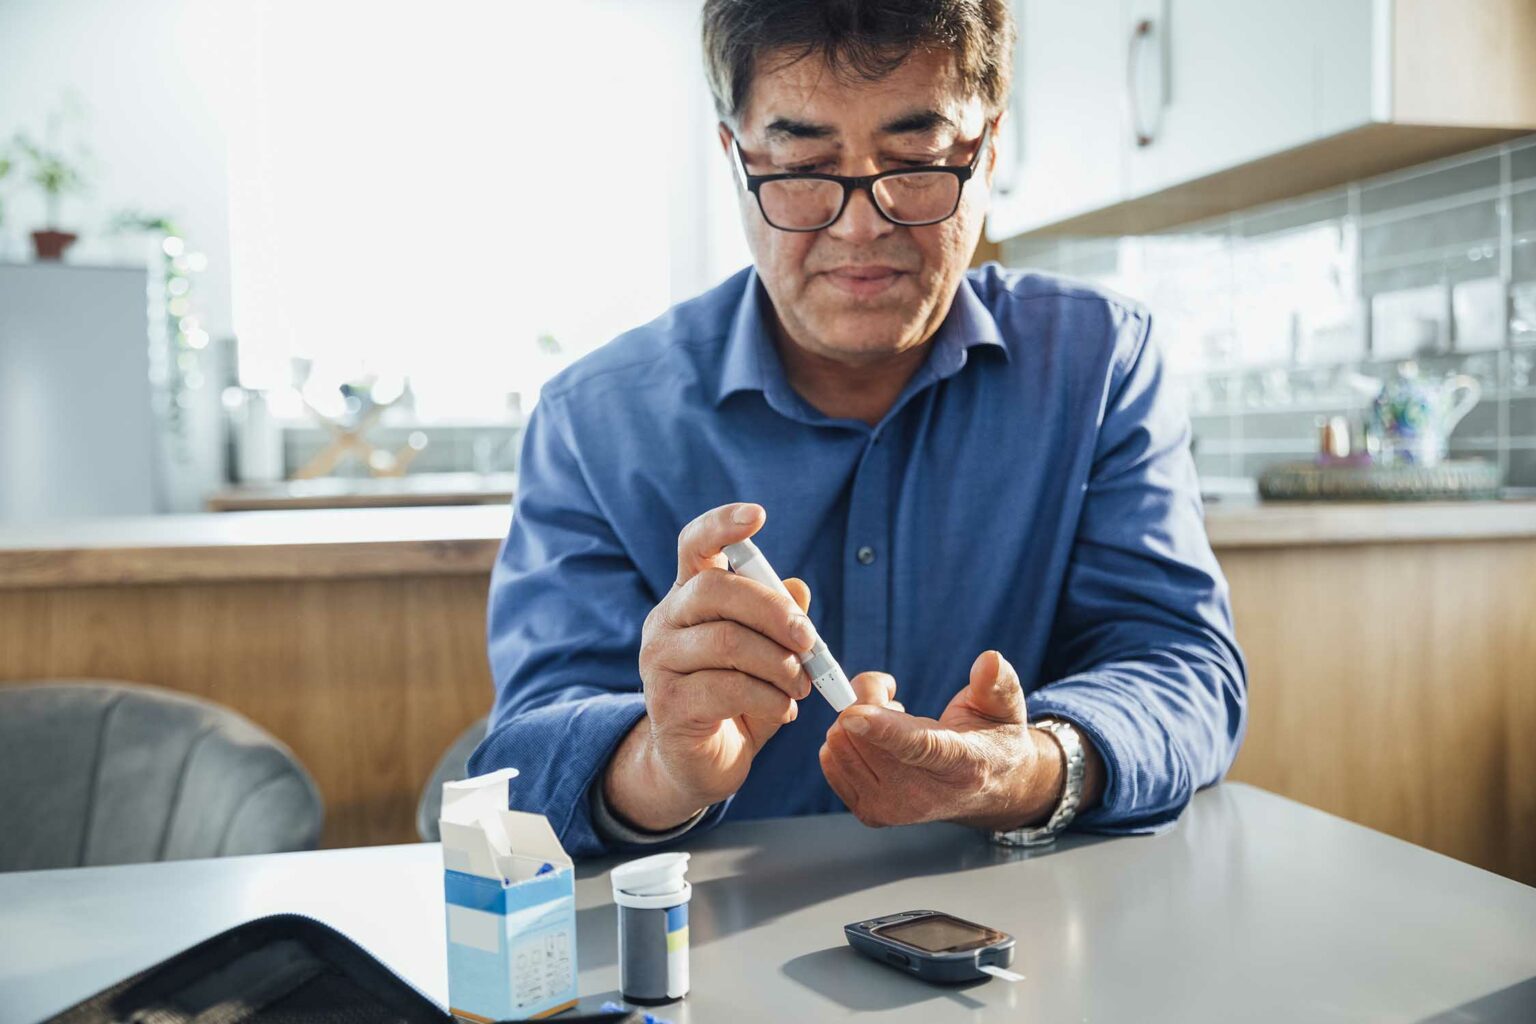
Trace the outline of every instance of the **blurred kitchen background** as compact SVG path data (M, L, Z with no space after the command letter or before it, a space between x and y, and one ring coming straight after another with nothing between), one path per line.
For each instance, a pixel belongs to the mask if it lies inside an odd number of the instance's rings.
M510 516L521 430L544 380L574 359L721 280L749 261L699 59L698 0L567 0L547 4L0 0L0 683L112 680L171 689L232 707L288 748L324 794L326 845L400 842L416 836L416 799L473 742L492 695L484 648L485 580ZM1226 572L1252 681L1252 726L1233 776L1530 883L1536 878L1536 439L1536 2L1523 0L1014 0L1020 30L1013 97L980 261L1095 281L1145 302L1190 415L1211 541Z
M0 182L0 334L7 350L0 367L0 520L199 510L231 486L275 484L298 475L350 480L403 472L495 475L515 470L517 432L544 379L574 358L735 271L746 259L702 77L693 3L634 3L398 5L68 1L0 1L0 136L11 170ZM35 260L30 232L56 226L78 235L60 263ZM339 430L362 426L370 448L315 464ZM473 492L476 479L456 475L448 487ZM37 180L57 166L52 193Z
M566 3L535 12L464 2L434 12L396 4L360 19L353 3L220 5L4 0L0 15L0 138L10 171L0 182L0 302L6 354L0 366L0 520L185 511L390 492L506 498L521 426L547 376L585 352L727 276L747 260L698 59L694 2ZM1431 378L1461 371L1481 382L1481 399L1450 437L1451 453L1488 459L1509 491L1536 489L1536 139L1530 138L1531 39L1498 26L1528 4L1489 4L1480 22L1437 0L1302 4L1042 0L1022 8L1015 97L985 257L1103 283L1149 303L1193 414L1197 460L1209 494L1245 493L1266 466L1317 452L1319 416L1364 417L1381 386L1407 358ZM60 261L38 261L30 233L44 227L76 234ZM1454 97L1426 89L1413 62L1457 70Z
M1429 374L1466 373L1481 382L1481 399L1450 436L1450 452L1494 462L1509 490L1536 490L1536 143L1520 139L1155 234L1100 238L1011 238L1002 244L1003 261L1096 281L1144 300L1159 318L1171 363L1185 385L1196 440L1196 464L1209 486L1241 486L1278 460L1305 459L1317 451L1317 416L1342 412L1362 414L1399 363L1410 358Z

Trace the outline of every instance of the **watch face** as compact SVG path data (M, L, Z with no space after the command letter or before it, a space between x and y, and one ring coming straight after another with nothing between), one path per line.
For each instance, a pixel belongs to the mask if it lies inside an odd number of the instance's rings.
M958 952L987 946L1003 940L1007 937L1004 933L944 914L933 914L872 929L872 934L928 953Z

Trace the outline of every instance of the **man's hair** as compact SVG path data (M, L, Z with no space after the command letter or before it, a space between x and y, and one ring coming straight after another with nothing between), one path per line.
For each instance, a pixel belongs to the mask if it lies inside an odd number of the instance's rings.
M1007 0L706 0L701 19L706 72L719 117L733 125L745 103L761 58L783 50L784 66L816 53L823 57L832 73L848 81L877 81L895 70L917 49L952 52L963 89L982 98L990 118L1006 108L1011 80L1015 27Z

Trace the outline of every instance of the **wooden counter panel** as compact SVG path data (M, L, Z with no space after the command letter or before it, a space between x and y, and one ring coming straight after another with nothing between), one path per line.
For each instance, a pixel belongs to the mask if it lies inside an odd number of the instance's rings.
M1238 634L1249 662L1251 727L1231 776L1533 885L1536 879L1536 540L1508 540L1412 545L1393 544L1223 552L1221 560L1232 587Z
M442 751L474 720L489 710L493 696L484 643L486 579L483 575L401 579L118 586L0 591L0 681L88 677L154 684L212 699L246 715L290 746L318 783L326 804L325 846L413 842L416 799Z
M1502 540L1220 549L1218 553L1233 588L1239 638L1250 661L1250 734L1231 776L1536 885L1536 538ZM386 578L0 588L0 681L90 676L158 684L211 698L246 714L291 746L315 776L327 803L326 846L412 842L416 799L439 754L493 702L484 641L486 574L476 574L402 575Z

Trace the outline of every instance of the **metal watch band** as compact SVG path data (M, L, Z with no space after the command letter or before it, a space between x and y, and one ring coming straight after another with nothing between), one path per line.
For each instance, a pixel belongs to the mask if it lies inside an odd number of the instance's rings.
M1056 719L1042 719L1030 724L1051 734L1060 747L1063 757L1065 776L1061 800L1044 826L991 832L993 841L1003 845L1020 846L1037 846L1051 843L1074 819L1080 802L1085 768L1085 756L1079 731L1070 723Z

